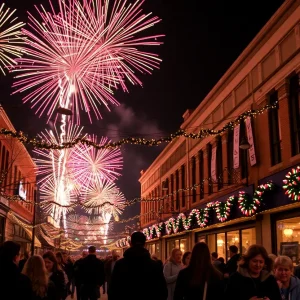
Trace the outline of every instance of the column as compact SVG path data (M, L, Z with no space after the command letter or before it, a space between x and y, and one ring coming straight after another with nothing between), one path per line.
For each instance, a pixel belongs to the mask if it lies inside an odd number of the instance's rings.
M204 172L204 181L205 179L204 186L204 199L207 199L209 190L208 185L208 179L210 176L210 170L208 170L208 144L203 150L203 154Z

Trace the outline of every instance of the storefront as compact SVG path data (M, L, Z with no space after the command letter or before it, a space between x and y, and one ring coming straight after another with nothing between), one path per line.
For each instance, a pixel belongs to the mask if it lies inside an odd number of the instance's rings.
M198 232L196 233L195 238L195 243L199 242L203 242L207 243L211 252L218 252L219 257L223 257L226 262L229 258L229 246L233 245L237 246L239 250L239 253L243 254L248 250L249 246L256 243L256 236L255 221L249 221L251 222L240 223L235 225Z
M157 258L161 259L161 248L160 244L161 244L159 240L157 240L146 244L146 248L147 248L151 256L152 255L156 255L157 257Z
M165 242L166 247L165 248L165 258L169 258L173 249L180 249L184 254L186 251L190 251L193 249L189 249L188 235L184 234L185 235L179 235L175 237L166 239Z

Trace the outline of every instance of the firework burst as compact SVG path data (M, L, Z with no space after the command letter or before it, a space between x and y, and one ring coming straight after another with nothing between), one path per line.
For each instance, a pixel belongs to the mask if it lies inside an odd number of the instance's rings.
M116 0L113 5L112 11L109 10L109 0L98 0L90 1L84 0L82 4L77 0L59 1L59 12L55 11L51 4L52 11L48 12L42 7L37 9L39 15L38 19L29 13L29 25L31 30L23 29L26 44L25 49L26 55L18 60L20 66L13 71L17 73L14 85L15 92L30 92L23 98L23 102L29 102L39 115L47 114L50 118L55 112L58 107L72 109L74 118L79 121L81 111L87 112L92 123L92 114L98 119L102 117L99 108L101 104L109 109L110 105L118 103L113 96L113 90L120 85L127 91L125 78L134 84L141 82L135 74L135 70L145 73L151 73L152 69L159 67L160 59L154 54L138 50L142 46L153 46L162 44L156 40L161 35L141 37L142 32L160 21L157 17L143 14L141 7L144 1L137 0L134 4L130 4L125 0Z
M88 186L92 182L96 181L100 182L104 180L107 181L113 181L117 179L117 177L121 175L118 171L121 171L123 165L123 161L120 149L119 148L107 149L95 149L94 147L86 145L77 145L72 153L72 159L70 160L69 167L73 175L79 183L81 185ZM99 145L103 145L109 142L108 138L102 137L100 140ZM92 136L88 139L96 143L98 142L96 136Z
M18 22L16 17L14 16L15 10L11 10L10 8L5 8L4 2L0 7L0 69L5 76L5 69L13 68L16 64L15 57L21 57L23 50L22 45L23 47L23 40L21 36L21 29L25 24L21 22Z

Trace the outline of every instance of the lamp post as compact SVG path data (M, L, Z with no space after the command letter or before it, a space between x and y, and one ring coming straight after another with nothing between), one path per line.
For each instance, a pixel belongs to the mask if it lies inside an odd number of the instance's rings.
M34 198L33 215L32 231L32 235L31 252L32 257L34 254L35 245L34 247L35 241L35 234L36 218L36 212L37 196L38 188L36 185L37 188L34 192Z
M239 147L241 150L246 151L245 160L245 165L246 181L246 186L248 186L248 151L250 148L251 147L249 143L245 137L244 136L241 140Z

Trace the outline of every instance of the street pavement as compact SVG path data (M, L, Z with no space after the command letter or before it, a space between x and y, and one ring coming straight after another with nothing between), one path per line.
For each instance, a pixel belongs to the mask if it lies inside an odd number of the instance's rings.
M103 294L103 291L101 287L100 293L101 295L100 300L107 300L107 294ZM66 300L77 300L76 293L76 292L75 290L74 298L72 299L70 295L66 298Z

